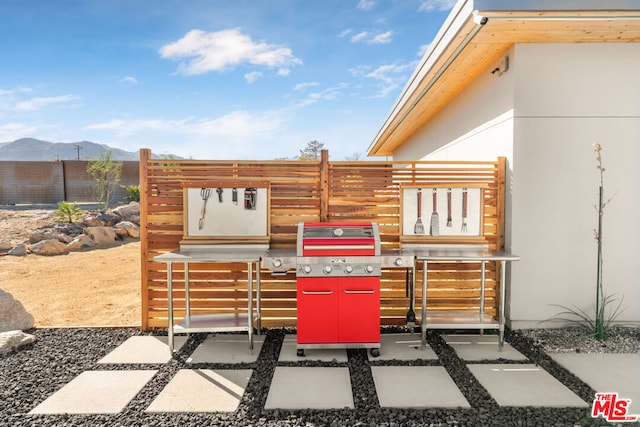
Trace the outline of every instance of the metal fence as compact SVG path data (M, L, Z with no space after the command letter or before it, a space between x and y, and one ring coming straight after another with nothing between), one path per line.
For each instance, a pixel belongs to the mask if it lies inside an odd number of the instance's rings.
M93 179L87 172L88 161L65 160L61 161L0 161L0 205L55 203L62 201L86 203L96 201L92 194ZM122 173L120 184L111 198L111 203L116 203L124 201L127 194L125 186L139 184L139 161L123 161Z

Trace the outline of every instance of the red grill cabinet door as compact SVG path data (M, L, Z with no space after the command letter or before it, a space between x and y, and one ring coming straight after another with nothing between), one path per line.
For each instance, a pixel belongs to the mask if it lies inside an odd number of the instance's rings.
M339 343L380 343L380 277L355 277L353 278L343 278L340 283L339 304Z
M321 277L297 278L297 342L301 344L324 343L338 343L338 308L339 292L338 288L339 278L328 279Z

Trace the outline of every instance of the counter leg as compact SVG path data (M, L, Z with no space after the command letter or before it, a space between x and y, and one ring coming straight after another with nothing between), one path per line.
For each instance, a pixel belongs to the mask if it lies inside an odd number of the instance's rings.
M422 288L422 296L421 300L422 304L421 311L421 350L426 351L426 343L427 317L426 313L427 309L427 281L428 261L425 259L423 262Z
M189 263L185 261L184 267L185 283L184 281L185 291L185 302L186 320L185 325L190 328L190 299L189 276Z
M486 277L485 272L486 274L486 261L482 259L481 264L481 279L480 302L480 321L483 322L485 309L485 295ZM482 336L484 332L484 328L480 328L480 335Z
M502 260L500 263L500 292L499 315L499 350L502 351L504 344L505 317L505 306L506 284L506 261Z
M248 332L249 346L250 354L253 354L253 262L247 262L248 270Z
M174 318L173 315L173 295L172 272L172 262L167 262L167 290L168 312L168 344L170 353L173 357L174 344L173 327Z
M261 279L260 264L260 260L256 264L256 301L257 323L257 334L261 336Z

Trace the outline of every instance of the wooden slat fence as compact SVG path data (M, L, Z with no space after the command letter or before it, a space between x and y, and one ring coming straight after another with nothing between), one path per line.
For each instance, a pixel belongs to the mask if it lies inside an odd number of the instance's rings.
M142 329L167 328L167 297L166 264L151 261L154 256L177 249L183 236L183 182L203 181L258 180L271 182L270 231L272 248L295 248L297 224L302 221L375 221L379 224L383 250L400 246L400 185L422 184L426 187L450 183L486 183L484 206L484 227L486 240L492 249L503 247L505 164L504 157L494 162L328 162L328 152L323 151L321 161L236 161L164 160L152 159L150 151L143 148L140 161L142 268ZM191 313L220 313L246 310L246 264L203 263L190 265ZM480 303L480 264L430 263L428 301L433 308L478 310ZM262 325L268 327L291 327L296 325L296 290L295 275L292 271L283 276L271 276L268 270L262 270ZM404 270L384 270L381 280L381 313L383 325L403 324L408 306ZM485 312L494 315L496 311L499 275L494 265L487 264ZM184 313L184 273L180 264L174 264L175 315L179 319ZM421 271L417 269L417 282L421 281ZM418 288L415 300L420 301L421 294Z

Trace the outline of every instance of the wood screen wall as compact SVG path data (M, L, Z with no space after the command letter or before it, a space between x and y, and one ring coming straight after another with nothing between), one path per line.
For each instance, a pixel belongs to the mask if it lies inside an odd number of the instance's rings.
M151 151L142 149L140 165L141 204L141 263L142 329L167 328L167 289L166 264L151 260L157 255L178 249L183 235L183 182L229 180L258 180L271 182L270 231L272 248L295 248L297 224L302 221L376 221L379 225L383 250L400 246L400 189L403 184L445 185L449 183L482 183L487 185L484 202L484 232L490 249L503 248L505 176L505 159L500 157L494 162L418 162L328 161L328 152L323 151L321 161L235 161L151 159ZM246 311L247 264L210 263L190 265L191 314ZM480 263L429 263L428 305L433 308L480 310ZM296 323L296 285L294 271L282 276L272 276L268 270L262 270L262 325L268 327L294 327ZM381 281L381 320L383 325L404 324L408 303L405 270L383 270ZM496 266L488 262L485 311L495 316L499 286ZM175 315L179 320L184 314L184 277L182 265L174 263L174 293ZM419 305L421 294L418 285L415 297ZM422 270L418 267L416 281L420 283Z

